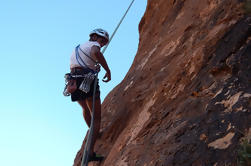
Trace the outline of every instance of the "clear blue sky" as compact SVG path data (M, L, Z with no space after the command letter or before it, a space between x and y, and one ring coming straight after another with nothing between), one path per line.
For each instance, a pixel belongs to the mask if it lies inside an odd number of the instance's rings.
M76 154L80 147L87 129L83 119L80 106L76 103L72 103L69 98L64 97L62 93L64 86L64 74L69 72L69 63L70 55L75 46L88 40L88 33L95 28L104 28L111 34L130 3L132 0L88 0L15 0L1 1L0 10L0 68L2 73L0 91L0 166L68 166L72 165ZM123 79L129 68L133 60L137 50L138 44L138 25L140 20L144 13L146 6L146 0L135 0L135 2L107 50L105 54L106 59L112 71L112 81L108 83L101 83L101 100ZM100 72L100 78L104 76L104 72Z

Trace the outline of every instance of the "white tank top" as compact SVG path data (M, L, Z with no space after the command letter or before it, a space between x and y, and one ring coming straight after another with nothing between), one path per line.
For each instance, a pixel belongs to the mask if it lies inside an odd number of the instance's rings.
M96 46L100 47L100 44L96 41L89 41L85 43L80 45L79 48L78 53L79 51L79 55L86 65L90 68L94 70L95 70L95 62L93 62L94 59L96 62L96 57L91 56L91 50L92 46ZM70 61L70 68L79 67L84 67L82 66L78 63L78 62L76 58L75 49L74 49L71 56ZM88 58L85 54L86 54L89 56ZM90 56L93 60L92 60L89 58ZM82 64L80 60L79 62Z

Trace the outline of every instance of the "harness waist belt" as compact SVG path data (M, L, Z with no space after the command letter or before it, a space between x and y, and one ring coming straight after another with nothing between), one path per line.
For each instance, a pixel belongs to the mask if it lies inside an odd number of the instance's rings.
M79 72L82 73L80 72L88 71L94 73L94 71L88 68L79 67L75 67L70 69L71 71L71 73Z

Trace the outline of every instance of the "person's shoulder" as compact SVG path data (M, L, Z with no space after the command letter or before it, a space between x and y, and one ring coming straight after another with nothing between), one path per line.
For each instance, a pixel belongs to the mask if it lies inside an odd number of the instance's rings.
M96 46L100 48L101 47L99 43L96 41L91 41L92 43L91 42L92 46Z
M86 47L84 46L90 45L89 41L88 41L86 42L85 42L81 44L80 45L81 48Z
M98 42L94 43L92 43L91 48L91 52L100 52L100 46Z

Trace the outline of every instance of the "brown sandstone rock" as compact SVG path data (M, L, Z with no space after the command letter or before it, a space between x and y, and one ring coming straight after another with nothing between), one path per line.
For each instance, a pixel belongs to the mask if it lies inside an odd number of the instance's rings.
M102 134L95 147L98 152L106 156L106 160L100 164L106 166L229 166L235 166L239 141L248 132L251 126L251 17L242 13L242 0L149 0L145 14L139 25L140 41L137 54L129 71L124 79L106 98L102 105ZM80 166L81 150L76 157L74 166Z

